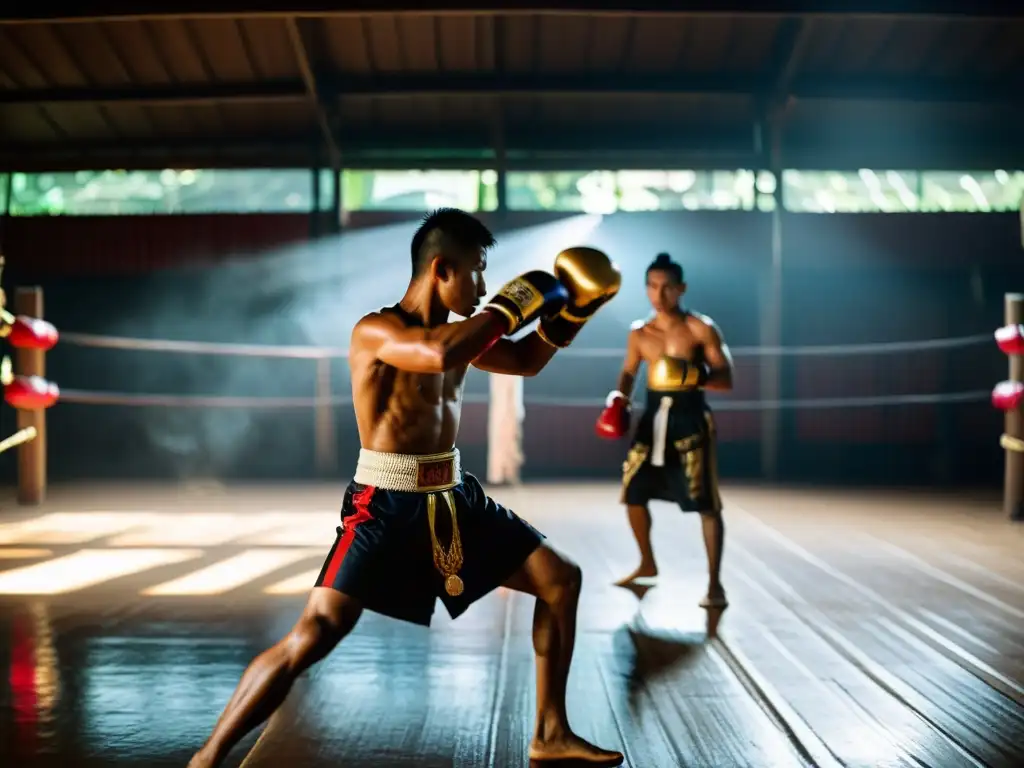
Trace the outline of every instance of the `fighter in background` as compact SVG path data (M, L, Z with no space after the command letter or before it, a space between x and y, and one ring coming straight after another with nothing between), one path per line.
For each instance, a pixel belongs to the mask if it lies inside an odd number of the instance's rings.
M651 542L650 500L674 501L683 511L700 513L708 564L708 589L700 605L709 608L724 608L728 602L719 576L725 535L718 478L715 420L705 397L705 390L732 390L733 360L720 330L710 317L682 308L680 302L686 290L682 266L662 252L646 269L646 291L654 312L651 318L633 323L627 342L627 351L616 389L608 395L606 405L597 422L598 435L612 439L624 437L630 429L631 396L641 363L647 363L646 405L624 462L621 501L627 505L627 514L640 551L640 566L618 583L624 585L659 574Z

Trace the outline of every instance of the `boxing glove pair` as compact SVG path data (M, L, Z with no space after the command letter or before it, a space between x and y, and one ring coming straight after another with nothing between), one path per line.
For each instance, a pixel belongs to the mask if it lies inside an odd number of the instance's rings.
M538 333L545 342L560 348L567 347L598 308L615 296L621 283L621 273L604 253L595 249L582 247L565 250L555 258L555 275L538 270L528 272L507 283L483 309L505 319L507 326L506 335L511 335L536 318L541 318Z
M607 397L604 410L600 414L595 426L596 432L599 437L614 439L620 438L628 431L630 422L629 400L622 392L612 391ZM706 363L700 362L695 363L678 360L675 364L678 375L673 375L674 385L687 389L703 387L710 377L710 368Z

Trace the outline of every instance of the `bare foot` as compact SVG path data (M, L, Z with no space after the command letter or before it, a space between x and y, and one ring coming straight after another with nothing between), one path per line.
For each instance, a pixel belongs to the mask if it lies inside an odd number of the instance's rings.
M636 583L640 580L647 580L655 578L658 574L657 566L653 564L640 564L642 565L629 575L619 581L615 582L615 586L624 586Z
M566 736L550 738L543 741L535 738L530 745L529 754L530 760L536 762L563 761L578 761L589 765L602 766L620 766L625 758L621 753L600 748L569 732Z
M706 609L706 638L710 640L715 639L718 635L718 629L721 619L725 612L725 608L711 608Z
M724 589L719 585L710 585L706 595L699 603L700 607L711 609L723 609L727 607L728 603Z

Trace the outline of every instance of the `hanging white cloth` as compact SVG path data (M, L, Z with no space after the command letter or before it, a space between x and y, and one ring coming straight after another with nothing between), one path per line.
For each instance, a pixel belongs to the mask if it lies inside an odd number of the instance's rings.
M488 483L519 483L520 472L524 459L522 448L522 427L525 416L525 407L523 397L523 377L498 374L490 374L490 389L488 423Z

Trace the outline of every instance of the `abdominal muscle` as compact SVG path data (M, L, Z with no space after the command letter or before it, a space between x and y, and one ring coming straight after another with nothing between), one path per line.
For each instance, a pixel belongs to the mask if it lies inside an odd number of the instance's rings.
M356 415L361 447L371 451L415 455L424 455L447 452L454 448L459 428L462 405L462 387L455 386L453 372L445 374L412 374L381 365L381 370L361 387L353 385Z

